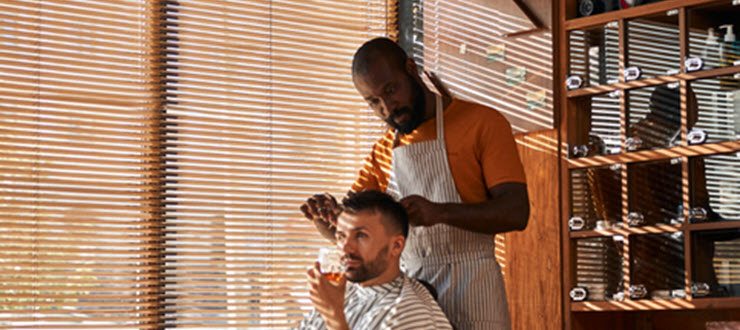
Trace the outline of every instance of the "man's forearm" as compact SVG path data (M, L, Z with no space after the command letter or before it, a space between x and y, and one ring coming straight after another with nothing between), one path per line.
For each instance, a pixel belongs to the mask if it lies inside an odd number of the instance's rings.
M527 225L529 216L529 202L525 184L504 184L509 186L492 192L493 196L486 201L475 204L439 203L439 212L437 221L453 226L478 233L495 234L525 229Z
M334 226L332 226L318 218L317 218L313 220L312 221L320 234L325 238L334 244L336 243L335 233L336 229Z

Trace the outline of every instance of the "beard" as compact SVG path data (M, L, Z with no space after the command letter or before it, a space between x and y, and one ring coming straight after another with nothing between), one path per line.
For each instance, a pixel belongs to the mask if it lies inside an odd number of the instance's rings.
M413 86L414 100L411 108L407 106L396 110L387 118L385 120L387 124L401 134L408 134L412 132L423 123L426 111L426 107L424 94L420 84L407 73L408 78ZM395 119L404 114L409 114L409 119L406 123L400 124L396 123Z
M350 254L344 257L348 260L360 261L360 265L356 267L348 267L345 271L345 276L347 280L356 283L361 283L377 277L385 271L388 266L387 254L389 249L389 245L385 245L378 253L374 259L366 263L362 259L360 256Z

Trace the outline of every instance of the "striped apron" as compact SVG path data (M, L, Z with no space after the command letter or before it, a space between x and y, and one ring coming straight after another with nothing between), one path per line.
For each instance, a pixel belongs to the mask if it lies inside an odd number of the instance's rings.
M452 324L459 330L479 329L484 330L511 328L505 289L501 271L494 254L494 236L472 232L444 224L438 224L430 227L412 226L409 231L409 236L401 259L403 270L411 277L426 281L435 287L438 292L438 302ZM392 158L392 169L387 192L398 198L416 194L438 203L462 203L449 168L444 135L444 114L442 99L437 94L436 103L436 125L437 139L394 148Z

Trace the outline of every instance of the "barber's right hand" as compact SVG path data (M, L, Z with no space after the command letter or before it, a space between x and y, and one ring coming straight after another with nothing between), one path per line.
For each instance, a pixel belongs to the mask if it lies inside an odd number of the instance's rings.
M337 202L335 197L328 193L317 194L307 199L305 203L300 208L306 219L322 224L327 227L334 227L336 224L337 218L341 210Z

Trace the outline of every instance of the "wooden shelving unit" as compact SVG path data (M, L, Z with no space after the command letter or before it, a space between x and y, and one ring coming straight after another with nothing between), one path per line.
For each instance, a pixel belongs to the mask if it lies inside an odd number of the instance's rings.
M563 285L564 325L566 329L601 329L704 328L714 321L740 327L740 218L740 207L735 214L734 200L740 206L740 195L730 191L728 187L740 187L740 155L740 119L740 78L740 65L720 66L713 48L704 44L708 28L730 23L736 24L735 33L740 32L740 4L731 0L667 0L585 17L577 17L578 0L561 0L557 11L560 25L556 37L556 81L561 84L555 95L559 110L559 127L561 138L561 196L563 251ZM649 121L657 112L660 93L669 93L677 98L674 127ZM627 148L644 132L663 132L679 132L671 142L656 146L646 137L642 148ZM710 266L714 281L708 295L692 294L692 285L706 278ZM711 50L704 57L705 68L687 73L685 59L698 56L702 49ZM583 302L570 299L571 288L590 286L598 293ZM625 81L624 69L635 66L643 68L643 76L636 80ZM642 298L630 298L629 287L638 284L646 286L648 293ZM565 79L578 74L585 84L572 90L565 89ZM571 230L568 225L570 217L582 218L586 224L584 229ZM694 129L706 132L707 141L689 144ZM635 213L650 220L641 225L629 225ZM708 253L729 247L738 253L721 255ZM704 222L692 213L700 208L709 214ZM723 98L737 90L734 106ZM595 229L595 221L607 222L607 228ZM665 292L679 292L676 298L664 299ZM584 145L588 156L572 151ZM732 274L717 275L717 268Z

